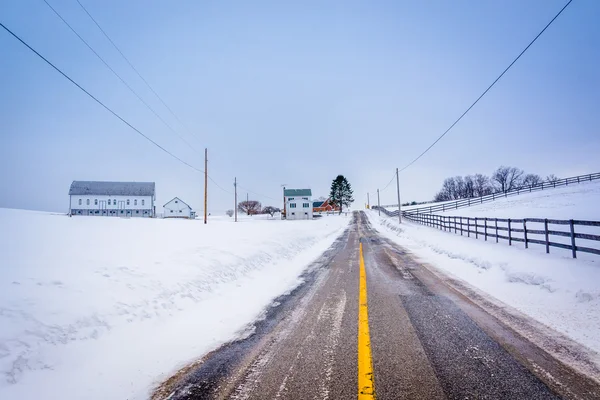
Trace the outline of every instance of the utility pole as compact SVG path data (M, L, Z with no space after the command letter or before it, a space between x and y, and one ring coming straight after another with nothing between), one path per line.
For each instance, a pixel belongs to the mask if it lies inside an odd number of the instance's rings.
M234 184L235 200L234 215L235 213L235 222L237 222L237 211L238 206L237 201L237 179L235 176L234 180Z
M207 194L208 178L207 165L208 167L207 152L207 148L205 148L205 170L204 195L204 224L207 224Z
M381 215L380 202L379 188L378 190L377 188L377 194L378 208L378 212L379 216Z
M371 208L370 207L370 205L369 192L367 192L367 209Z
M281 185L283 189L283 211L282 220L285 216L285 219L287 219L286 205L285 196L285 185L287 184L282 184L284 185Z
M397 192L398 203L399 211L399 215L398 213L399 218L399 222L400 224L402 223L401 212L400 189L399 191L399 175L398 168L396 168Z

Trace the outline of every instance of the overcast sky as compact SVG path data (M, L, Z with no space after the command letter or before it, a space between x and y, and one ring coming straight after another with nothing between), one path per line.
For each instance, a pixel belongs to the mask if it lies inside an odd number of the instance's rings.
M48 0L145 101L196 150L191 149L142 104L53 13L42 0L4 0L0 2L0 21L142 132L190 164L203 170L203 148L209 148L209 174L222 187L232 192L234 176L238 178L241 198L251 189L250 197L280 207L281 186L312 189L315 197L328 194L330 183L339 173L347 176L355 191L356 208L388 183L397 167L403 167L435 140L479 95L563 6L566 0L462 1L218 1L80 0L183 123L179 123L141 81L74 0ZM567 176L600 171L600 23L600 1L576 0L472 111L430 152L400 175L402 201L431 199L446 176L481 172L489 174L500 164L517 166L529 172ZM106 111L4 31L0 32L0 206L67 212L69 186L72 180L156 181L159 205L177 195L200 211L204 176L165 154ZM209 183L209 211L219 213L233 206L233 197ZM395 202L394 185L382 192L382 203Z

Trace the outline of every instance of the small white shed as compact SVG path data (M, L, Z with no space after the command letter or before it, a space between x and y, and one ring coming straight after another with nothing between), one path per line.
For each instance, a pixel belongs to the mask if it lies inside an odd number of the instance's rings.
M164 218L192 218L193 214L195 218L195 212L193 212L190 206L177 197L175 197L163 206L164 210Z

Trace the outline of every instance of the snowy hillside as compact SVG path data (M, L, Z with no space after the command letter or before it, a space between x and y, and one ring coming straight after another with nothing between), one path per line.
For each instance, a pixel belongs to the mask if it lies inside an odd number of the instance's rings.
M513 218L543 218L566 219L595 220L600 221L600 180L530 193L499 199L491 202L464 208L448 210L444 213L440 211L435 213L468 217ZM403 211L409 211L422 206L403 207ZM426 206L434 206L441 203L431 203Z
M310 262L319 256L347 226L350 217L331 216L312 221L285 221L247 218L236 224L228 217L210 219L208 226L197 220L122 219L95 217L68 217L46 213L0 209L0 390L0 399L129 399L146 398L151 387L179 367L240 334L240 330L256 318L271 300L299 283L298 277Z

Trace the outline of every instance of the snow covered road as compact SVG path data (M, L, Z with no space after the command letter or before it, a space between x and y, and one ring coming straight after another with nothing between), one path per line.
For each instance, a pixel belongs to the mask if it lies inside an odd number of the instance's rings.
M17 210L0 209L0 369L0 398L89 399L146 399L152 386L181 366L241 334L247 325L256 319L272 299L298 285L300 275L307 266L333 243L348 225L349 216L329 216L313 221L286 221L262 219L245 219L236 224L229 217L213 218L206 227L201 221L78 217L68 218L63 215Z

